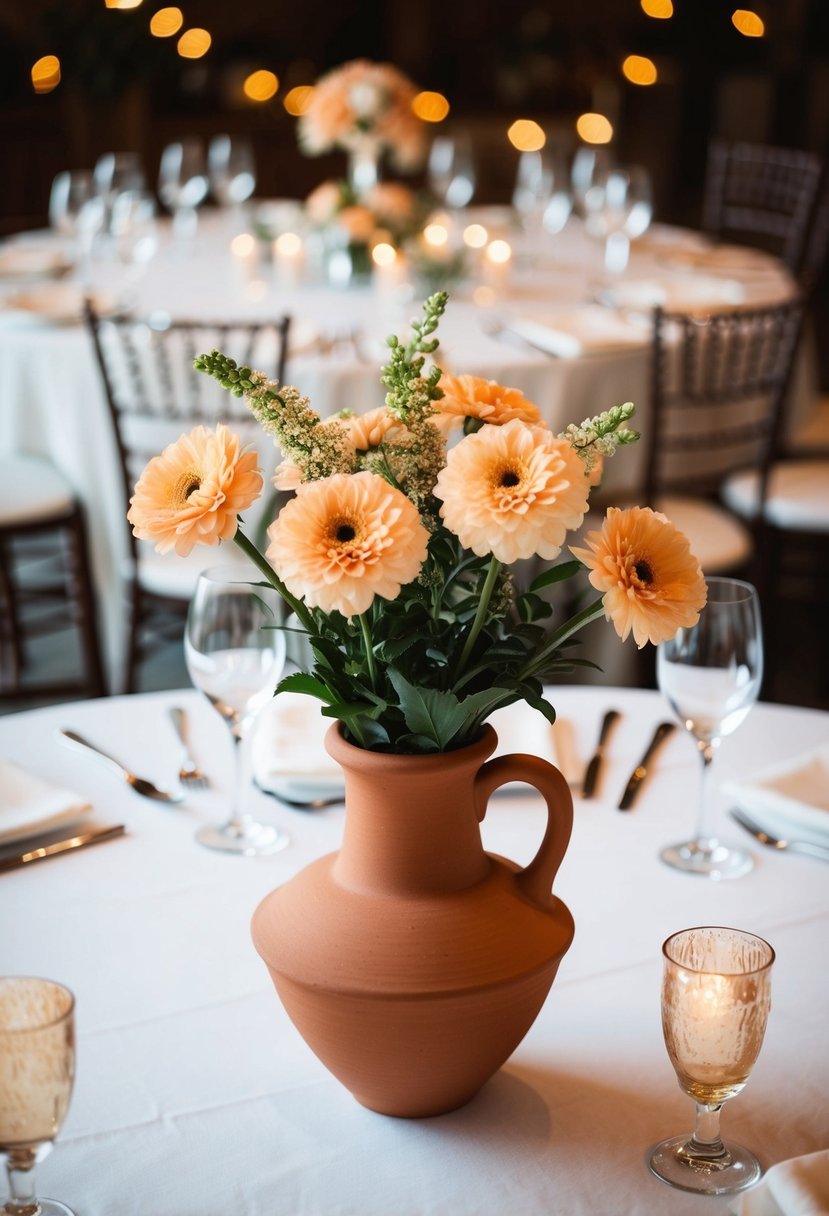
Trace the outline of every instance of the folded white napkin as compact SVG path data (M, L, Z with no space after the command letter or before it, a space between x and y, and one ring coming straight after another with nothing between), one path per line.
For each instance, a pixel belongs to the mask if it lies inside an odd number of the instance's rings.
M829 742L816 749L791 761L769 768L741 781L730 781L723 784L722 791L763 828L778 836L786 836L823 845L829 844Z
M297 799L333 796L344 789L342 771L325 750L324 737L333 720L322 715L320 702L308 696L286 692L278 695L259 713L252 736L251 757L255 780L262 789ZM495 712L490 720L499 738L496 755L518 752L531 753L557 764L554 731L561 731L563 723L559 723L553 728L542 715L521 702Z
M656 279L633 279L623 280L602 292L602 301L614 307L638 310L651 310L658 306L671 311L692 313L698 311L722 309L737 306L746 301L745 287L735 279L689 272L689 274L674 274Z
M758 1185L740 1197L732 1208L735 1216L829 1216L829 1148L780 1163L770 1168Z
M611 352L644 346L648 343L650 335L649 327L637 319L626 319L599 305L589 305L541 317L525 316L510 319L508 329L534 345L560 358L575 358L587 353Z
M93 809L79 794L52 785L21 768L11 761L0 759L0 845L41 834L77 821Z

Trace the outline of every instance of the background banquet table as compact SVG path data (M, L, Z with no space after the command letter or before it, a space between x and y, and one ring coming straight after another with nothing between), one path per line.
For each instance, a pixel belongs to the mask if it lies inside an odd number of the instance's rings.
M509 224L508 209L470 209L467 219L485 220L492 234L507 236L514 243L513 273L502 282L490 282L483 271L453 289L441 333L440 361L448 370L485 376L523 390L539 407L555 431L628 399L637 404L636 426L648 426L649 328L640 308L633 340L609 346L595 345L582 317L585 305L594 306L608 282L602 271L602 246L588 237L575 217L555 239L522 238ZM291 313L295 333L286 376L308 395L323 416L346 407L360 412L382 403L385 390L378 380L388 334L403 330L426 292L367 287L333 288L314 281L287 288L267 260L234 256L226 216L204 218L194 250L185 258L167 239L133 293L134 310L144 316L160 310L173 318L210 321L259 320ZM10 307L21 284L0 282L0 454L21 452L46 456L64 473L86 508L105 654L111 673L118 671L125 622L118 582L127 554L119 474L110 421L90 339L79 324L55 324L37 310ZM750 304L772 303L792 293L792 281L780 265L751 250L706 270L706 240L692 232L656 225L633 247L628 270L613 279L612 290L633 292L634 303L655 286L667 289L671 305L721 306L728 299ZM491 333L492 319L539 319L577 327L578 342L569 357L551 357L518 338ZM636 490L644 451L633 448L607 467L604 490ZM124 268L103 257L93 266L93 291L105 302L116 302L125 289ZM811 401L808 372L804 372L796 409L803 415Z
M668 741L634 811L621 815L614 808L627 777L665 706L656 693L584 688L558 690L553 698L568 729L557 744L563 769L572 776L591 753L603 711L613 705L623 713L597 800L576 802L574 835L555 887L575 915L576 937L536 1024L506 1065L469 1105L454 1113L417 1122L387 1118L361 1108L306 1048L284 1013L249 939L249 917L265 893L340 841L344 810L299 813L255 792L252 810L291 831L290 848L269 858L241 858L210 852L194 843L194 829L224 813L232 763L224 727L206 703L190 691L72 704L10 716L0 720L0 754L92 799L96 822L127 824L127 837L0 877L0 974L35 973L65 982L77 995L78 1072L70 1114L54 1152L39 1168L41 1191L67 1201L82 1216L326 1215L483 1216L496 1213L655 1216L727 1212L729 1202L670 1191L646 1169L645 1152L652 1141L692 1127L692 1102L680 1092L663 1045L659 1009L662 940L675 929L706 923L738 926L766 936L776 950L772 1011L765 1044L746 1091L725 1108L723 1131L756 1150L765 1166L829 1146L829 1054L825 952L829 928L829 869L818 860L754 849L757 867L743 879L716 884L670 870L658 861L658 848L687 832L694 818L698 762L691 741L679 731ZM179 758L164 707L183 704L191 714L194 749L214 784L171 811L138 797L92 761L59 745L54 728L72 726L154 779L170 782ZM721 781L807 752L829 736L828 714L760 703L722 748L717 762ZM538 797L506 794L493 800L483 826L485 847L526 864L540 841L545 810Z

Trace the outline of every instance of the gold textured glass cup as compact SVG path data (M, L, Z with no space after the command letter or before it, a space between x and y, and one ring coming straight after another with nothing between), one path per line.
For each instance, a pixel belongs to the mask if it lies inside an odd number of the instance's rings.
M53 981L30 977L1 977L0 982L0 1150L6 1158L10 1195L2 1211L6 1216L74 1216L70 1208L56 1200L38 1199L35 1193L35 1164L49 1153L69 1107L73 1085L75 1058L74 1033L74 997L68 989Z
M669 1184L684 1190L710 1195L734 1193L754 1184L763 1174L758 1161L746 1148L721 1140L719 1126L721 1105L744 1088L762 1045L770 1007L771 969L775 954L770 944L750 933L726 927L697 927L675 933L663 943L662 1023L666 1047L681 1088L696 1102L696 1123L693 1133L664 1140L653 1148L648 1159L652 1173Z

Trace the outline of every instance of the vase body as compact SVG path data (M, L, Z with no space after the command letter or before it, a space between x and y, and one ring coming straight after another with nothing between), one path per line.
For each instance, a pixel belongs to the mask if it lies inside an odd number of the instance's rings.
M518 755L488 760L498 740L488 725L477 743L459 751L427 756L397 756L362 750L345 742L336 724L325 739L329 751L343 767L346 784L346 817L342 850L317 860L264 899L253 916L252 937L290 1017L315 1054L364 1106L388 1115L416 1117L443 1113L467 1102L515 1050L539 1012L575 931L569 911L551 892L552 881L568 843L572 824L572 800L565 780L553 766L537 757ZM514 779L535 784L547 801L549 823L535 859L527 868L483 851L479 825L493 790Z
M363 200L379 180L379 168L380 151L376 140L369 135L357 141L349 150L348 165L348 181L357 200Z

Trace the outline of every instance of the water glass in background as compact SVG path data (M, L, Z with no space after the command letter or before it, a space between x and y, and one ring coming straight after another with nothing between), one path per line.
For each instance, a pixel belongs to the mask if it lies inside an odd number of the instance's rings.
M97 192L104 200L110 210L115 197L119 192L145 189L147 185L139 154L135 152L112 152L101 155L95 165L93 176Z
M644 234L651 222L653 211L652 190L650 176L646 170L637 166L612 169L595 175L584 196L584 209L585 227L588 234L605 242L604 266L607 273L620 273L627 268L630 252L630 241Z
M70 238L72 242L80 280L83 287L90 285L91 262L95 240L104 227L106 214L106 202L98 189L91 171L73 171L60 172L54 179L50 193L49 210L50 224L60 233Z
M573 207L577 214L584 218L586 211L585 202L587 193L598 178L607 173L612 167L612 158L609 150L605 146L583 145L576 151L571 168L571 186L573 198Z
M169 145L163 150L159 172L158 191L160 199L173 215L173 236L181 251L192 245L198 226L197 209L205 199L208 191L208 181L207 168L201 143L196 138L187 138Z
M473 198L476 184L476 174L471 140L466 134L438 135L431 145L428 163L428 181L430 190L444 207L454 210L466 207Z
M159 237L156 202L152 193L146 190L126 190L116 196L113 203L110 228L116 255L121 264L127 268L126 282L119 302L121 307L131 307L140 280L158 249Z
M211 139L208 150L208 167L210 190L218 205L229 212L232 220L241 222L244 203L253 195L257 182L255 160L252 146L249 140L241 137L222 134Z

